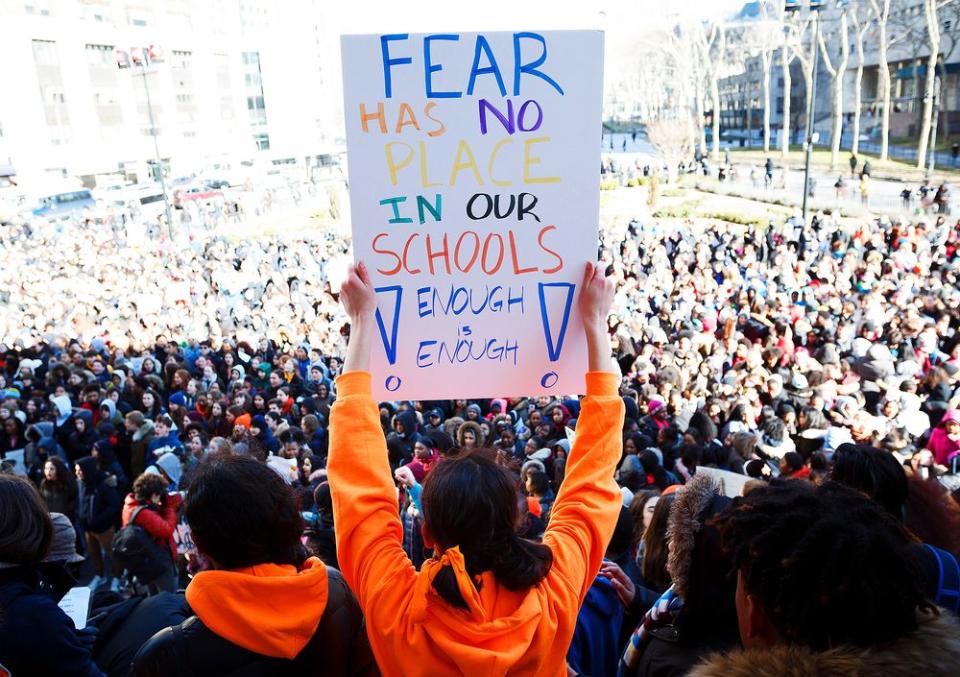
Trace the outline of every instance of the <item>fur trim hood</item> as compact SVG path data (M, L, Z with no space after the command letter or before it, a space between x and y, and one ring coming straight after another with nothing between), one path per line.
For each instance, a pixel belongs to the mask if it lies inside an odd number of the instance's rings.
M709 657L690 673L691 677L854 677L873 675L887 677L936 677L954 675L960 662L960 623L948 612L941 610L940 616L926 616L916 631L889 645L864 649L856 647L839 647L823 652L815 652L803 646L782 645L764 650L741 650Z
M701 474L693 477L678 494L669 516L667 530L669 545L669 552L666 567L675 590L681 598L687 599L690 591L690 573L692 565L696 534L701 529L703 520L700 516L720 494L719 489L709 476Z

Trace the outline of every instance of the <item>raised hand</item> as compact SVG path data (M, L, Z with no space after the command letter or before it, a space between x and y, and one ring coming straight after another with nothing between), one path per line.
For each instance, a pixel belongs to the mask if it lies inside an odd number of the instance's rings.
M578 301L583 321L588 350L589 371L612 371L612 363L607 322L615 293L615 286L612 279L605 276L601 265L587 262Z
M348 315L353 323L362 317L372 318L377 308L376 295L365 264L361 262L356 265L351 265L348 270L347 278L341 287L341 300Z

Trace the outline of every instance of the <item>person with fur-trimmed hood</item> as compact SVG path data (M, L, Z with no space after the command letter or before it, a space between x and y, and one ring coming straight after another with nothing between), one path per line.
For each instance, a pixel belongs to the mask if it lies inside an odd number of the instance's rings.
M670 512L667 528L669 547L667 567L672 583L647 613L632 635L620 663L620 674L624 676L683 676L703 658L713 652L728 650L737 644L735 590L733 582L729 579L730 559L721 547L720 534L709 521L731 503L731 499L721 495L715 482L707 475L695 475L679 492Z
M806 482L784 482L753 490L716 520L726 550L733 556L737 578L736 607L743 648L710 657L690 673L694 677L811 677L823 675L944 676L956 674L960 659L960 625L952 614L939 609L924 597L920 573L910 551L911 539L903 527L879 505L849 487L832 482L816 487Z

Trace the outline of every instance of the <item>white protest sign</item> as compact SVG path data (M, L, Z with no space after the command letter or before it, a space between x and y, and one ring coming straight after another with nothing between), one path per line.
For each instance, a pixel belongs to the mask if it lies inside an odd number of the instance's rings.
M91 591L90 587L72 587L64 596L60 601L58 605L73 622L76 629L81 629L86 627Z
M710 476L720 488L723 495L733 498L742 495L743 487L752 478L746 475L704 466L698 466L696 470L696 474L704 474Z
M603 36L599 31L359 35L341 38L354 256L367 265L378 294L379 342L373 353L374 396L386 399L420 399L581 392L587 361L577 297L586 262L596 259L598 235Z

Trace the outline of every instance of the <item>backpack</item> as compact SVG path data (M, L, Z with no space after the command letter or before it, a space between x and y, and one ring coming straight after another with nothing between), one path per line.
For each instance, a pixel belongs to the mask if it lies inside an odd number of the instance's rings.
M113 556L126 570L144 584L151 583L161 576L171 565L170 553L166 545L158 543L145 529L135 523L136 517L147 506L139 506L134 510L129 523L118 531L114 537L112 544Z

